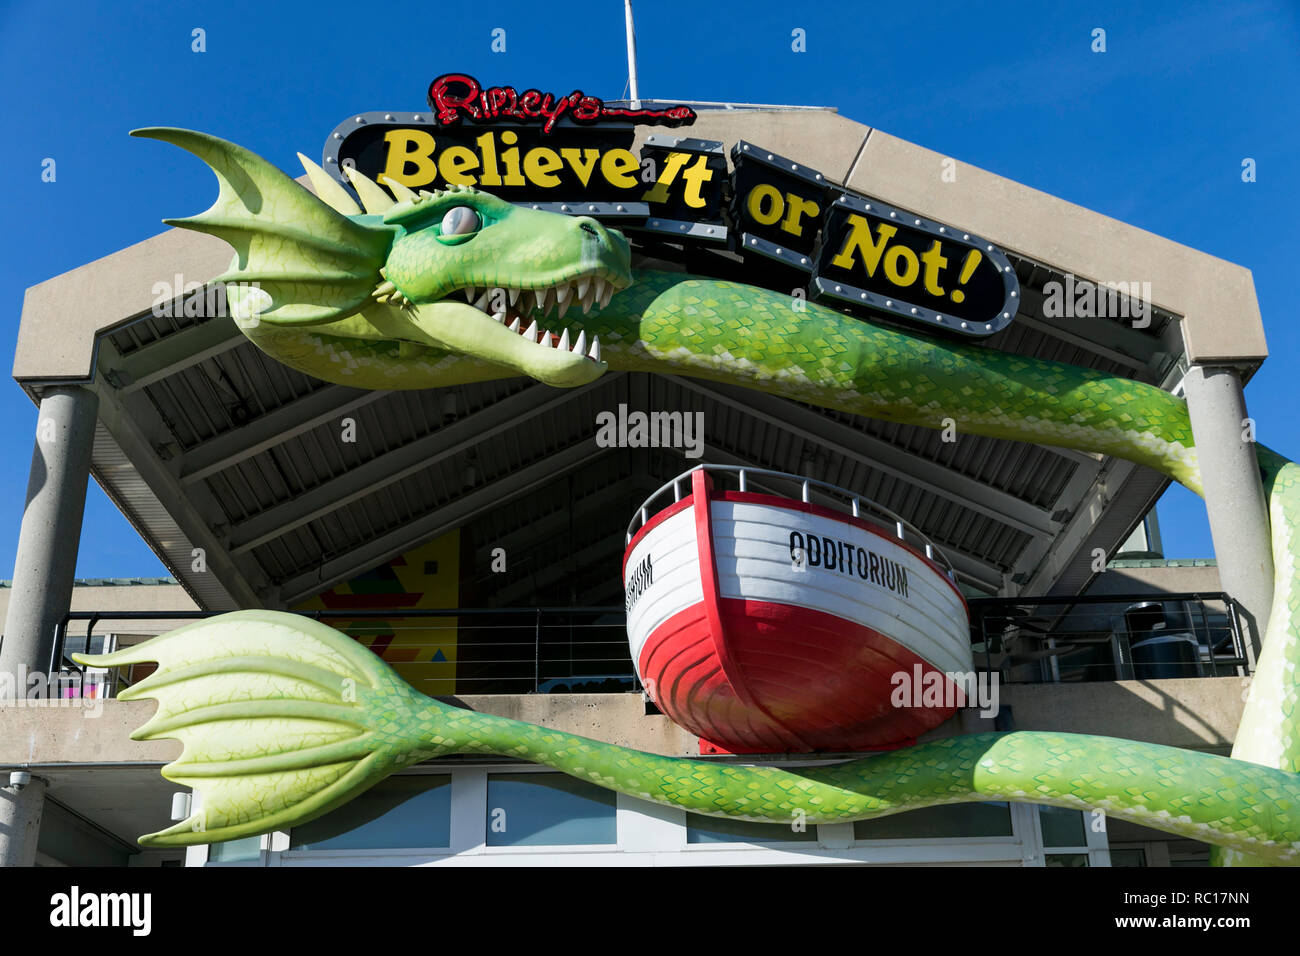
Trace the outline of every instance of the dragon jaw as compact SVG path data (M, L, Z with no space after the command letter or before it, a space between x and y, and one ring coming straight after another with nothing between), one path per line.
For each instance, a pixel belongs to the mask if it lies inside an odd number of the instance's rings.
M383 271L384 282L374 292L378 300L403 309L392 326L393 335L506 367L552 386L574 387L594 380L606 371L599 342L559 324L570 307L588 313L592 307L605 307L614 293L630 285L630 251L625 237L591 219L521 208L472 189L450 189L403 202L383 217L386 224L395 224L406 230L394 242ZM448 223L464 225L463 235L448 231Z
M552 287L532 288L469 285L447 298L434 303L410 305L400 320L419 332L418 341L443 349L478 357L556 387L575 387L597 379L609 368L602 359L600 339L558 324L569 308L581 308L583 313L606 304L615 291L629 284L626 278L597 272L580 275ZM399 329L393 329L397 337L410 338Z

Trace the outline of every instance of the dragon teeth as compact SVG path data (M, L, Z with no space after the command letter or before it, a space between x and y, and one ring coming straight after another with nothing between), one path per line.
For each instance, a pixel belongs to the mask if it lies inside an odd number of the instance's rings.
M584 277L577 280L576 287L577 297L581 300L586 298L587 292L590 285L590 278Z
M569 331L566 327L562 333L557 346L557 349L561 351L570 351Z
M468 303L473 304L476 297L476 291L475 287L471 285L466 287L462 290Z
M509 305L514 306L519 300L521 293L520 289L514 288L508 289Z
M517 316L510 325L509 328L510 331L516 333L520 332L520 320Z
M563 319L569 307L571 301L567 296L564 301L560 302L557 315L561 319Z
M574 345L571 351L578 356L585 356L587 344L585 330L580 332Z
M497 322L503 325L505 324L505 319L506 315L505 312L496 312L498 313L493 313L492 318Z
M539 330L537 321L533 320L524 333L525 338L534 343L538 343L538 332Z
M587 356L597 362L601 362L601 350L598 336L593 338L593 342L590 350Z
M566 308L572 296L573 292L572 286L566 284L556 289L557 300L562 311ZM560 312L562 317L563 311Z
M474 307L482 311L486 311L486 307L491 291L490 289L484 289L478 297L473 303Z
M606 283L604 286L599 298L599 304L602 309L608 306L608 304L615 290L612 283Z

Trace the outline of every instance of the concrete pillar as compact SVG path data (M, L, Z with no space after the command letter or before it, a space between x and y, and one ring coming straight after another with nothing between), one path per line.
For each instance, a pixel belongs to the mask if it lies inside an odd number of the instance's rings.
M33 866L35 862L46 784L42 778L32 776L29 782L20 789L8 786L8 772L0 769L0 867Z
M48 388L41 401L28 488L15 561L14 579L0 650L0 672L18 675L22 669L46 671L50 662L55 628L69 610L84 510L98 400L94 393L79 386Z
M1247 411L1240 377L1235 368L1193 365L1185 378L1184 388L1201 472L1205 500L1222 589L1238 601L1246 620L1251 647L1246 648L1253 658L1258 658L1259 644L1272 607L1273 573L1268 512L1253 442L1243 440Z

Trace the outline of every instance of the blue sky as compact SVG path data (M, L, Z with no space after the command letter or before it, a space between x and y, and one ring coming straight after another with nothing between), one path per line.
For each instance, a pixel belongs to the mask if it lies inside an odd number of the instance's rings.
M828 105L864 123L1253 269L1271 356L1246 393L1262 441L1293 457L1300 452L1292 373L1300 342L1293 286L1300 252L1300 130L1300 1L1284 0L1227 3L773 3L641 2L636 6L641 95L656 98ZM160 218L197 213L215 196L215 182L202 164L173 147L127 138L128 129L150 125L184 125L232 139L296 174L296 150L317 157L327 134L347 115L370 109L423 109L427 82L442 71L466 71L486 81L620 97L626 80L622 2L367 5L287 2L145 3L0 3L0 81L10 142L0 153L2 253L0 257L0 361L10 370L24 288L162 231ZM34 408L14 383L0 389L0 434L9 453L0 462L0 577L11 577L36 417ZM83 577L163 574L161 565L96 485L91 487L77 573ZM1170 557L1210 557L1212 547L1200 499L1175 486L1159 505L1166 550ZM206 30L207 53L191 52L192 29ZM1106 29L1107 52L1091 52L1091 31ZM57 160L57 182L40 181L45 157ZM490 52L492 30L506 29L506 52ZM791 52L794 28L806 30L807 53ZM1257 182L1241 182L1244 157L1257 162Z

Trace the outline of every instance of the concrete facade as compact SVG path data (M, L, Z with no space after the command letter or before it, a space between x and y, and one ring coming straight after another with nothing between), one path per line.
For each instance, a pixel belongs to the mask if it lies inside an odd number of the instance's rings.
M1204 495L1222 586L1238 600L1248 627L1254 656L1258 658L1263 632L1271 611L1274 574L1268 504L1263 490L1252 427L1248 427L1248 419L1241 379L1236 368L1192 365L1185 379L1187 401L1199 462Z
M72 593L69 610L73 612L141 612L194 611L202 610L179 584L160 579L155 583L145 583L125 579L118 581L108 580L88 582L76 581ZM141 638L164 633L189 622L183 619L121 619L97 622L94 634L116 633L120 636L119 643L133 643L132 638ZM0 620L5 617L15 594L10 582L0 582ZM88 623L85 619L68 622L68 636L79 636L86 634Z
M1124 737L1199 750L1228 750L1243 708L1240 679L1227 677L1062 684L1014 684L1001 687L1002 704L1012 707L1016 730L1066 731ZM0 765L35 767L65 764L165 763L180 757L181 745L175 740L131 741L128 734L149 719L156 707L155 702L106 700L98 714L85 707L58 706L44 703L0 710ZM467 695L443 700L474 711L520 720L614 744L668 756L699 756L698 739L659 714L646 714L643 699L638 694L577 694L573 695ZM992 729L991 721L982 721L972 712L961 713L925 737L931 739Z
M47 390L41 401L28 486L15 563L14 600L6 609L5 628L0 643L0 671L15 673L20 666L42 670L49 669L56 631L70 604L88 482L98 399L90 390L77 387L62 387Z

